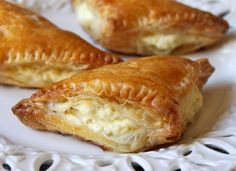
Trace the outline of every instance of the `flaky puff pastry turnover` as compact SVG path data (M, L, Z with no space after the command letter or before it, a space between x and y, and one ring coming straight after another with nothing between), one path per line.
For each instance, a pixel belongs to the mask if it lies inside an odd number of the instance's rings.
M123 53L143 55L170 54L181 54L191 52L204 47L211 45L220 40L228 28L228 25L226 21L207 12L205 12L189 7L174 0L72 0L76 15L80 24L91 36L103 46L111 50Z
M202 105L203 97L201 93L201 89L212 73L214 69L209 63L207 59L202 59L197 61L193 61L180 57L159 57L156 56L144 58L136 59L117 64L104 66L100 68L88 71L83 71L75 75L70 78L54 84L37 92L27 99L21 101L13 107L13 111L18 118L27 126L35 129L56 132L73 135L96 144L100 146L104 149L122 153L143 151L152 149L162 144L170 143L178 141L186 128L188 123L192 122L196 113Z
M43 87L54 82L67 78L80 71L99 67L106 64L118 63L122 59L101 51L90 45L78 36L70 32L62 30L44 18L35 13L16 5L0 0L0 43L1 41L0 50L0 83L14 85L24 87Z

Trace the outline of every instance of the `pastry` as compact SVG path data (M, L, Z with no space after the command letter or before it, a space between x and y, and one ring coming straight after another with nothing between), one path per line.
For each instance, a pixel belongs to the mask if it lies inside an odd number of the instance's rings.
M16 5L0 0L0 39L1 43L0 50L0 83L15 85L23 87L42 87L57 81L68 77L80 71L98 67L107 64L117 63L121 61L120 57L113 56L101 51L90 45L78 36L70 32L62 30L44 18L35 13Z
M103 46L108 49L122 53L143 55L164 54L179 54L191 52L219 41L228 28L227 22L222 19L211 14L185 5L173 0L72 0L76 15L80 24L91 36Z
M166 143L170 143L178 141L186 128L187 124L193 121L196 113L202 105L203 98L201 93L201 89L215 69L209 64L207 59L203 59L194 61L180 57L168 57L170 56L161 57L155 56L130 60L122 63L104 66L96 69L81 72L68 79L61 81L39 91L34 94L29 98L21 101L13 107L13 111L18 118L26 125L35 129L56 132L73 135L96 144L107 150L118 152L136 152L148 150Z

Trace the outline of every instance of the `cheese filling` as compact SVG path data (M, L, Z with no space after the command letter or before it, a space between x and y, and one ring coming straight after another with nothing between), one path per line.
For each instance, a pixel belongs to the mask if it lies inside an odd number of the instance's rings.
M77 16L77 17L81 25L89 32L95 37L95 39L99 37L100 36L101 22L100 17L96 15L94 11L90 9L90 7L86 4L88 3L83 3L77 6L76 12Z
M147 136L147 132L148 124L153 123L156 127L161 126L159 118L151 119L149 114L144 109L127 104L120 104L114 101L112 102L107 99L94 96L78 95L80 96L70 98L67 102L63 103L50 103L49 107L53 114L58 114L64 119L68 121L81 127L85 127L95 132L100 134L106 138L116 143L120 144L129 145L133 148L141 147L144 144L138 144L135 142L141 142L145 143ZM138 117L142 117L142 119L138 119ZM149 121L152 120L152 122Z
M172 52L173 51L177 48L184 45L195 44L199 44L201 43L203 38L199 36L186 36L173 34L169 34L165 35L156 34L154 35L147 36L143 38L143 42L147 43L146 44L156 48L162 51Z
M183 116L181 117L185 120L183 121L185 124L192 123L196 113L198 112L202 105L203 101L203 97L198 87L194 86L189 94L186 95L181 104L180 109Z

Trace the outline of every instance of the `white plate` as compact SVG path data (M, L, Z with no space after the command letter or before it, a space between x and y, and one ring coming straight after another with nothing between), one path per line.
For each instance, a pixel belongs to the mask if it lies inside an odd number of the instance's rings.
M178 145L156 151L136 154L131 154L121 155L104 152L97 146L84 142L69 136L64 136L51 133L36 131L26 127L12 114L11 107L23 98L29 97L36 90L23 89L5 86L0 85L0 170L9 169L9 166L12 171L18 170L38 170L45 161L54 161L48 170L123 170L132 170L140 165L145 171L154 170L168 170L172 171L180 169L185 170L227 170L236 169L236 89L236 30L231 29L223 41L219 44L207 50L189 55L193 59L197 59L201 57L207 57L216 70L204 89L204 104L202 109L199 113L194 124L189 128L182 140ZM78 25L73 14L67 5L63 10L53 9L44 9L41 13L62 28L76 32L91 43L94 43L83 31ZM205 2L199 1L195 5L199 5L206 9L210 9L209 5ZM212 12L219 13L230 7L230 5L226 7L217 8ZM62 4L66 1L61 0ZM12 141L6 140L6 137Z

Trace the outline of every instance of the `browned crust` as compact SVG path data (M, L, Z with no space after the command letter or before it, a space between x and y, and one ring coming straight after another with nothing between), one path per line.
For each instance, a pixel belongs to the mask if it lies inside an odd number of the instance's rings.
M4 68L27 66L48 66L52 68L59 68L63 70L63 68L74 70L78 70L78 67L82 64L87 64L86 70L87 69L95 68L103 65L117 63L123 60L117 56L106 53L92 46L75 34L67 31L62 30L44 18L33 12L16 5L7 2L3 0L0 3L0 25L1 29L0 36L1 45L0 50L0 71L5 72Z
M173 142L179 140L186 126L182 122L179 109L182 98L188 93L193 85L197 85L201 89L203 85L210 76L214 69L209 63L207 59L202 59L195 62L181 57L169 57L171 56L159 57L156 56L131 60L115 65L109 65L96 69L82 72L66 80L64 80L37 92L28 99L22 101L13 107L13 111L19 118L22 122L31 127L39 129L37 123L43 123L43 129L51 130L50 129L47 124L51 123L59 125L62 125L61 128L56 127L56 129L63 133L69 133L77 136L76 131L71 130L65 132L64 128L69 129L61 120L51 120L47 113L47 105L51 102L55 103L65 101L67 96L68 97L76 96L81 93L86 93L108 98L121 103L125 102L131 104L141 106L147 110L154 112L156 116L162 117L164 121L168 123L168 128L167 128L161 132L153 132L153 138L158 135L159 141L161 144ZM148 146L138 149L142 151L154 147L152 146ZM106 144L101 145L107 147ZM86 137L81 138L86 139Z
M209 67L210 65L209 61L206 59L201 59L197 61L196 62L196 72L197 70L199 77L198 86L201 90L202 88L207 81L209 77L209 74L210 76L212 72L213 73L215 69L213 67Z
M211 45L220 39L229 27L227 22L221 18L213 15L211 13L202 11L185 5L173 0L136 0L132 1L128 0L72 0L72 3L75 8L85 2L93 11L99 19L103 21L102 28L100 28L100 32L98 37L94 37L92 31L88 30L87 31L105 47L112 50L124 53L147 55L154 54L145 50L146 49L139 51L136 43L141 40L139 38L156 33L159 33L163 35L169 34L184 35L182 36L193 35L205 37L212 41L202 42L201 46L194 46L190 44L175 50L173 53L185 53L196 50L202 47ZM86 26L82 25L85 29L86 29Z

